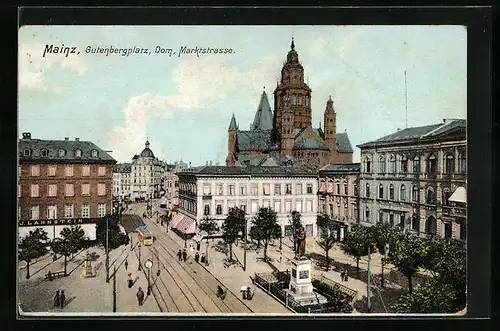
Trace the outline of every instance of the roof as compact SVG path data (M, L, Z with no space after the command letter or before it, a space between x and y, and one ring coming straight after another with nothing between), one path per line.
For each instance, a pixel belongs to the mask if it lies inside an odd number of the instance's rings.
M292 156L278 155L269 155L267 154L254 156L246 154L238 154L238 160L240 165L261 166L265 164L275 164L278 166L293 165L294 160Z
M129 163L117 163L119 164L115 164L113 168L113 172L122 173L127 173L131 172L131 164Z
M264 91L261 96L261 99L257 110L255 115L253 124L251 126L251 130L273 130L273 114L271 110L266 92Z
M273 166L263 167L265 166L248 166L238 167L216 166L205 166L201 167L192 168L188 171L178 173L179 176L193 174L197 176L203 176L207 177L218 176L231 176L235 177L242 176L277 176L290 177L297 176L316 177L316 174L313 170L301 167Z
M57 162L80 163L106 163L113 164L118 162L106 152L92 142L88 141L72 140L53 140L31 139L31 135L21 138L18 143L18 154L20 162ZM31 150L31 156L25 156L25 150ZM64 156L60 156L60 150L65 150ZM47 156L43 156L42 151L48 153ZM91 153L94 151L98 152L96 156ZM81 151L81 156L79 155L77 151Z
M443 134L450 133L459 129L466 129L466 119L450 119L448 120L444 119L443 123L430 125L406 128L378 139L359 145L360 148L369 146L377 143L394 142L399 142L412 141L421 139L432 138Z
M448 200L453 202L466 203L467 203L466 193L466 189L464 187L460 186L459 186L449 198Z
M232 116L228 130L229 131L231 131L238 130L238 126L236 122L234 114Z
M329 164L320 169L319 170L320 174L322 172L360 172L360 163L352 163L348 164Z
M325 143L322 139L307 138L305 139L296 140L293 147L294 150L305 149L314 149L329 150Z
M342 132L344 133L337 133L336 135L336 139L337 145L339 152L346 153L353 153L353 149L348 136L347 132Z
M142 220L140 216L136 215L133 215L125 214L120 217L120 222L121 224L124 228L127 234L133 232L137 232L137 229L145 225L144 221Z
M146 149L145 147L141 153L140 152L140 157L148 157L153 158L155 157L154 154L150 148L146 147Z
M247 151L254 151L265 152L269 150L273 142L272 140L273 136L273 130L252 130L248 131L238 131L237 134L238 152Z

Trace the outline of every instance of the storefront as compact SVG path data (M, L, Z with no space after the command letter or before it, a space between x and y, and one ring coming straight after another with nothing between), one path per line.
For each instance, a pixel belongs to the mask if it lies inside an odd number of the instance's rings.
M77 219L55 219L33 220L20 220L18 223L18 235L20 239L30 234L28 233L38 228L44 230L47 234L49 240L53 240L55 238L59 238L62 236L60 234L63 229L69 227L76 225L80 226L85 232L85 236L87 236L89 240L96 240L96 224L98 219L92 218L81 218Z

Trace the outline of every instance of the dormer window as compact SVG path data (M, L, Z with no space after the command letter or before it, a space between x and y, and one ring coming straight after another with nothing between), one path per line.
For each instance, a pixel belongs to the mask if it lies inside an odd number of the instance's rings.
M81 157L82 155L82 151L79 149L78 148L75 152L75 157Z
M98 151L94 149L94 150L91 151L91 156L94 157L98 157Z
M42 150L41 151L41 156L44 157L48 157L48 150L44 149Z
M31 156L31 150L30 149L26 149L25 151L24 149L24 156Z
M64 157L66 155L66 151L63 149L59 149L58 153L59 157Z

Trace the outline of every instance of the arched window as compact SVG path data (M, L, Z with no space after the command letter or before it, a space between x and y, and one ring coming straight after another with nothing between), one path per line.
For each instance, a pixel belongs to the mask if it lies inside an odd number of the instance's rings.
M384 193L383 184L379 184L379 189L378 193L379 191L378 195L379 199L383 199L384 195Z
M59 149L58 153L59 157L64 157L66 155L66 151L63 149Z
M407 173L408 171L408 161L406 156L404 154L401 158L401 172L403 173Z
M48 157L49 153L48 150L44 149L42 149L41 152L41 156L44 157Z
M465 152L464 152L460 154L459 165L459 171L462 173L466 173L466 156Z
M435 155L432 154L428 157L427 162L427 173L430 174L435 174L437 170L437 160L435 156Z
M400 188L400 200L402 201L406 201L406 188L404 184L402 184Z
M419 200L419 190L417 186L415 185L413 185L412 188L412 201L414 202L418 202Z
M379 159L379 173L385 173L386 169L385 162L385 156L380 156Z
M434 190L432 187L428 187L426 193L426 203L429 204L435 204L436 202L436 198Z
M391 184L389 186L389 198L390 200L394 200L394 186L395 185Z
M82 151L80 149L76 149L78 150L75 150L75 157L81 157L82 155Z
M451 193L449 189L447 188L446 187L443 191L442 201L443 205L448 206L449 204L449 200L448 200L451 195Z
M370 196L370 185L368 182L366 185L365 193L367 198L371 197Z
M420 220L418 216L419 215L413 214L412 217L411 222L412 230L419 232L420 232Z
M297 96L294 94L292 97L292 105L296 105L297 103Z
M412 167L413 173L420 173L421 169L420 164L420 156L416 156L413 158Z
M392 173L392 174L396 173L396 159L395 155L391 155L389 161L389 165L390 173Z
M453 154L450 153L446 155L445 162L445 169L446 173L454 173L455 171L455 158Z
M428 217L426 221L426 233L433 235L436 235L437 233L437 225L436 218L432 215Z
M370 173L371 171L371 162L369 158L367 157L365 157L364 161L365 165L364 163L364 168L366 173Z
M92 149L91 156L94 157L98 157L98 151L94 149L93 151Z

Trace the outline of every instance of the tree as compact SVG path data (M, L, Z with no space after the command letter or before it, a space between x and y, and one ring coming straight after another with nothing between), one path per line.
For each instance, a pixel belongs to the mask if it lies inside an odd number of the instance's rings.
M85 236L85 231L79 226L72 226L69 228L66 227L60 232L61 238L57 238L54 242L53 249L55 253L59 254L64 256L64 275L67 276L67 258L73 255L82 249L87 246L87 239Z
M435 280L426 283L420 287L417 287L412 293L408 293L400 297L397 303L391 308L397 313L452 313L452 304L455 299L455 293L451 284L443 284Z
M322 214L317 216L317 220L316 222L317 226L320 231L320 240L317 242L321 248L325 251L326 263L326 269L328 272L330 263L329 256L329 251L334 245L337 241L337 231L339 231L338 227L333 219L326 214Z
M426 261L430 250L430 246L429 244L414 236L408 234L399 237L394 243L390 249L389 254L389 260L408 280L408 287L410 294L412 291L412 278L418 271L422 267L426 265Z
M244 231L245 223L245 211L242 209L237 207L233 207L229 209L228 215L225 220L222 226L223 237L224 241L229 247L229 260L232 261L232 246L238 237L240 232Z
M206 232L207 236L206 237L206 255L208 259L208 253L209 237L218 232L219 232L219 228L216 222L212 219L207 216L204 216L206 217L202 220L198 226L198 229L201 231Z
M260 248L261 242L262 241L264 237L262 232L260 228L254 226L253 228L252 226L249 232L249 235L252 240L256 240L257 242L257 248Z
M269 242L273 239L277 239L281 237L281 228L277 221L277 213L270 208L263 207L259 209L258 215L252 219L252 223L257 232L260 234L263 243L264 249L264 261L267 261L267 250Z
M289 221L292 227L293 238L294 246L294 252L298 252L298 236L299 232L302 227L301 216L300 212L295 211L291 211L293 212L289 215Z
M26 268L27 272L26 279L30 279L30 262L35 259L44 256L47 252L47 245L48 237L47 232L39 228L34 229L36 230L31 230L28 235L22 238L18 246L19 252L18 250L19 261L25 261L27 265Z
M384 287L384 267L388 260L386 256L388 253L387 248L390 252L390 247L395 243L395 239L399 236L398 235L395 230L387 224L380 222L370 229L371 233L372 231L371 237L376 248L382 256L381 261L381 286Z
M104 248L108 243L108 249L111 250L115 249L123 245L127 245L130 241L130 238L125 234L121 232L118 223L118 218L114 215L106 215L97 225L97 240ZM106 239L106 231L108 231L107 242Z
M356 259L357 273L359 277L359 262L360 258L367 255L370 247L371 252L375 252L374 251L373 239L372 241L370 230L368 228L355 224L351 229L346 235L344 239L341 243L341 247L344 253L351 256Z

